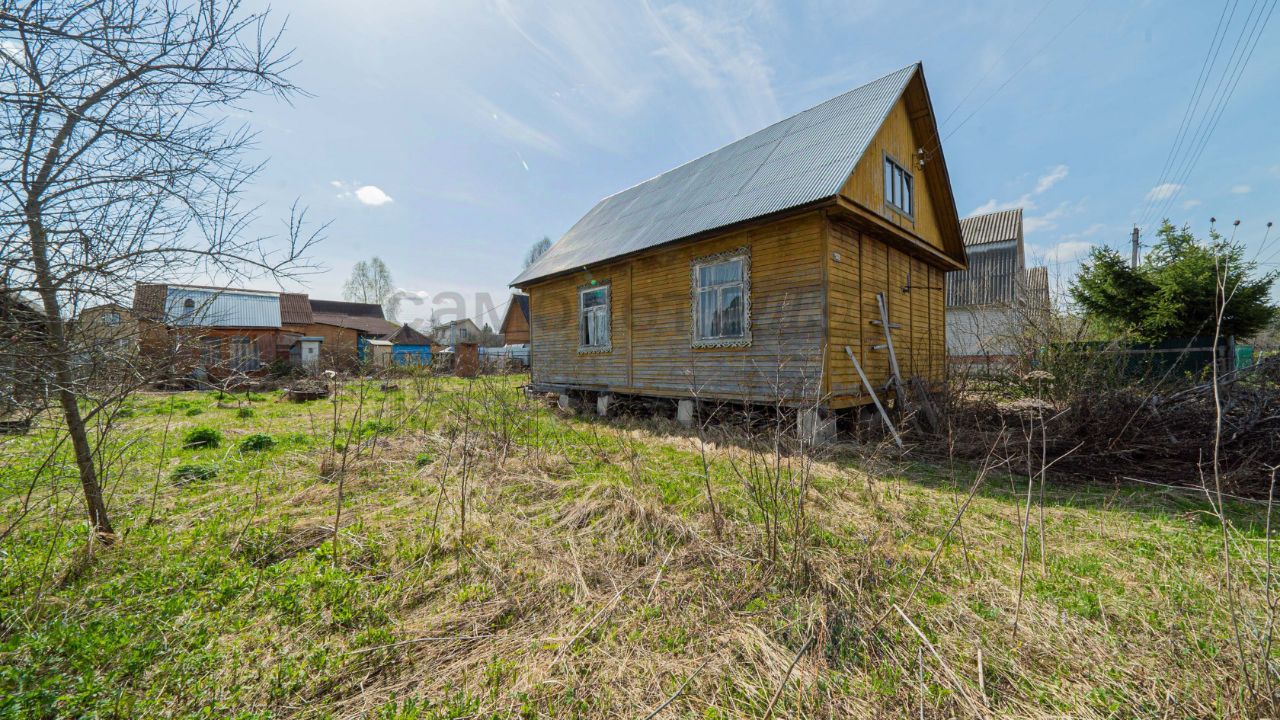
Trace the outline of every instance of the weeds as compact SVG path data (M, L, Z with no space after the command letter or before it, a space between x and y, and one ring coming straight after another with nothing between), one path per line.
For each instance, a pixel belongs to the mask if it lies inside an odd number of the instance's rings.
M111 550L87 552L84 534L62 519L77 508L72 489L47 479L32 492L33 511L0 547L0 716L173 715L588 717L892 717L987 717L1243 716L1264 714L1243 695L1230 609L1221 588L1221 528L1205 498L1126 485L1063 485L1046 473L1053 451L1025 473L1026 437L1037 448L1051 412L1006 430L1010 442L993 444L981 464L910 462L887 453L837 454L796 437L796 416L703 406L721 417L682 434L667 420L622 416L610 422L560 417L526 397L510 378L459 379L398 377L399 392L383 392L377 379L338 384L327 407L282 403L259 407L253 418L207 411L204 426L242 442L261 433L276 440L270 452L228 453L204 464L218 473L180 487L153 481L174 455L163 438L168 415L183 439L182 407L165 397L142 397L115 448L113 509L126 536ZM1268 505L1222 498L1220 510L1232 520L1233 597L1246 638L1275 605ZM51 436L37 433L4 446L10 459L0 471L0 510L6 526L20 516L33 470L66 471ZM1255 687L1265 689L1275 649L1250 644ZM212 402L187 393L180 402Z

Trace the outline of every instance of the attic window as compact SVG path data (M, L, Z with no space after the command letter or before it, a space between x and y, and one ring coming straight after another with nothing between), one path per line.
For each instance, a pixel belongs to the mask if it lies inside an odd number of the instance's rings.
M579 353L607 352L611 351L610 328L610 296L608 284L593 284L579 289Z
M884 160L884 196L886 205L909 217L914 217L914 198L913 175L886 154Z
M692 270L693 294L693 347L723 347L750 345L750 256L748 251L744 248L694 261Z

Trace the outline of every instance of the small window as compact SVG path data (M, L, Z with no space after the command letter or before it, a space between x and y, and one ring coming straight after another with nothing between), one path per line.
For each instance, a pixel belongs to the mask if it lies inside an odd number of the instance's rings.
M217 337L204 337L201 343L201 364L206 370L218 367L221 363L221 339Z
M914 216L914 198L913 175L892 159L886 155L884 159L884 195L886 204L901 213L910 217Z
M722 346L745 345L749 340L749 256L743 252L695 261L693 271L693 300L694 346Z
M251 338L243 336L239 336L231 338L230 357L231 365L236 371L247 372L258 370L261 364L257 351Z
M103 315L103 320L104 324L110 326L118 326L121 321L121 317L119 313L115 312L109 312Z
M606 351L610 350L610 302L608 285L597 285L579 290L579 350L587 352Z

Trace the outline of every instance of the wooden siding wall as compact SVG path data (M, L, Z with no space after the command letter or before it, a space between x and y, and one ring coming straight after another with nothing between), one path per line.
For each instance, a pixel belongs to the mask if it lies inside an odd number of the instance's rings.
M523 344L529 342L529 323L513 299L508 306L500 331L503 336L504 344Z
M888 350L873 350L872 346L884 344L883 328L870 322L880 317L876 293L884 293L891 322L903 326L892 330L895 349L901 371L905 377L919 376L933 382L942 381L945 347L943 271L857 230L847 223L830 220L828 264L829 288L829 390L835 406L865 401L860 381L844 350L846 345L853 349L872 383L878 388L886 386L891 376Z
M917 162L917 148L930 146L929 139L919 138L913 129L905 94L894 107L841 191L843 196L896 225L922 238L935 247L941 249L943 245L934 206L922 171ZM908 218L886 205L884 197L884 157L886 153L913 175L913 187L915 198L914 218Z
M531 298L531 377L536 384L579 386L658 395L689 396L695 391L705 397L725 396L766 402L781 396L796 399L821 392L825 322L824 262L825 218L817 212L653 252L527 288ZM744 246L751 249L751 346L735 348L691 348L691 260ZM593 280L611 284L611 353L578 353L577 289Z

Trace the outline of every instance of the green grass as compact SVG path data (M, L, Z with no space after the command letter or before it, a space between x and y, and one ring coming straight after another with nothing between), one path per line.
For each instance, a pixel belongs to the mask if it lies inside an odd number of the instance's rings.
M1261 712L1244 687L1222 575L1222 530L1202 498L1141 487L1049 484L1044 503L1044 557L1035 505L1019 604L1025 479L992 476L985 482L922 583L911 593L974 479L973 470L844 456L819 462L812 476L806 528L796 530L796 462L784 467L776 515L747 489L753 453L730 436L708 447L710 482L723 518L719 539L709 516L698 440L662 421L569 419L522 397L516 379L400 379L398 392L382 393L376 381L344 388L337 409L329 400L300 404L215 393L145 394L129 399L118 433L105 445L108 497L119 541L111 548L88 544L71 461L50 420L28 436L0 439L0 528L22 521L0 545L0 717L641 717L690 680L668 711L671 717L759 717L810 633L819 639L790 675L775 717L914 716L922 699L928 716L971 715L981 650L985 695L992 717L1243 716ZM1228 504L1239 615L1259 628L1266 588L1265 508L1240 502ZM186 447L188 435L202 428L218 435L218 446ZM930 650L892 608L896 604L930 641ZM341 530L333 541L339 483L343 492ZM460 498L466 477L466 532Z

